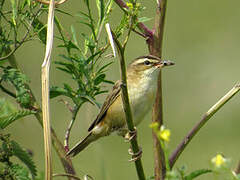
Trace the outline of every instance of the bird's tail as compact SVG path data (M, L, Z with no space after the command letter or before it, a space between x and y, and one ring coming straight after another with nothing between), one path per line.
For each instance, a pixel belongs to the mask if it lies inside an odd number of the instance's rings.
M69 156L73 157L79 153L84 149L92 142L98 139L100 137L98 137L91 132L83 139L83 140L79 142L71 149L67 152L67 156Z

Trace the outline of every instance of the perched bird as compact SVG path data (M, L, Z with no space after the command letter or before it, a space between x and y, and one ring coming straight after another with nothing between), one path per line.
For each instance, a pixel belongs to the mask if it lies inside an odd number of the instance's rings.
M169 66L175 64L170 61L162 60L155 56L149 55L139 57L133 61L128 65L127 72L127 82L129 98L131 108L134 122L134 125L137 126L142 120L149 110L151 109L154 102L157 86L157 79L159 70L165 66ZM90 126L88 130L89 134L81 141L76 144L67 154L69 156L74 156L76 155L88 146L91 142L95 141L101 137L107 136L116 131L118 135L125 136L128 132L125 120L125 114L123 110L123 105L121 96L121 92L120 81L117 81L114 86L111 92L106 99L98 115L95 120Z

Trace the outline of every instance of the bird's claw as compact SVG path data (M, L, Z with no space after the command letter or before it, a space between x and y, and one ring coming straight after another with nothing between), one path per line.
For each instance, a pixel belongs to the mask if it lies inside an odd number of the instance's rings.
M134 162L141 158L142 156L142 149L143 148L139 147L139 151L137 153L133 153L133 152L131 148L128 150L128 153L133 157L128 161L130 162Z
M134 138L136 138L137 134L137 130L135 126L134 128L134 131L128 131L124 137L125 138L125 142L129 142Z

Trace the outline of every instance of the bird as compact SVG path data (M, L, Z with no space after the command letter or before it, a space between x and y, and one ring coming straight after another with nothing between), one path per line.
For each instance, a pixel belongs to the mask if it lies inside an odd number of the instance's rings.
M157 88L157 80L160 69L166 66L174 65L173 61L166 60L162 60L158 57L151 55L147 55L145 56L141 56L137 58L130 63L127 68L127 83L129 100L132 113L134 126L136 126L142 121L144 117L147 113L152 107L154 102L155 97ZM88 130L88 135L84 139L80 141L71 149L67 152L67 156L73 157L79 153L87 147L91 143L97 140L102 137L107 136L116 131L118 135L125 137L128 131L125 118L125 114L123 109L123 105L121 95L121 81L117 80L112 90L107 97L98 114L96 118L90 126Z

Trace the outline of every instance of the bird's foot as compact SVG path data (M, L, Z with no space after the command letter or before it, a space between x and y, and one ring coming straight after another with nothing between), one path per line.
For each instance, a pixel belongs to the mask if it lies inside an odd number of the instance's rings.
M139 147L139 151L135 153L134 154L131 148L128 150L128 153L133 157L128 161L130 162L134 162L141 158L142 156L142 149L143 148Z
M125 134L124 139L125 137L125 142L130 142L134 137L135 139L137 135L137 131L136 127L134 127L134 131L129 131Z

